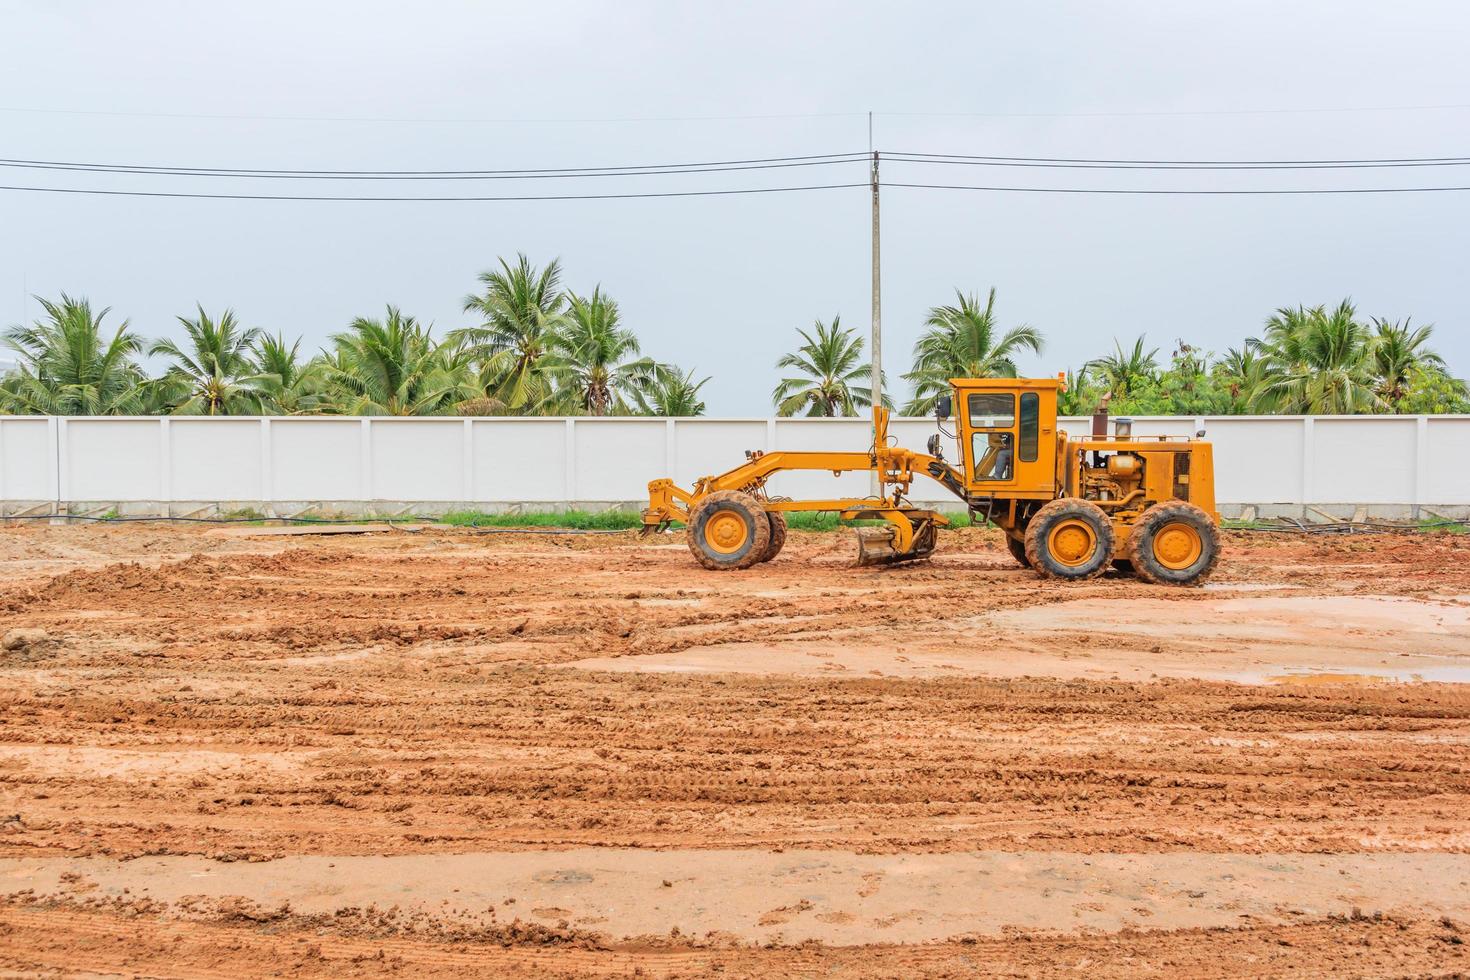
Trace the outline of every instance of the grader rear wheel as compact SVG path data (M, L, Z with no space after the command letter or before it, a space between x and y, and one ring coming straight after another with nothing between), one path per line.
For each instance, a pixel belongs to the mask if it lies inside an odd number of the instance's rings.
M1155 584L1192 585L1201 583L1213 570L1219 559L1220 549L1218 530L1210 515L1199 507L1186 501L1176 500L1157 504L1145 511L1131 530L1127 545L1129 559L1140 579Z
M1006 545L1008 550L1014 559L1023 567L1028 568L1032 567L1030 561L1027 557L1024 542L1007 536L1006 539Z
M701 565L710 570L727 570L747 568L762 560L769 548L771 536L771 523L759 501L750 495L739 491L717 491L701 499L691 511L686 536L689 548Z
M1042 577L1075 580L1095 577L1109 567L1113 555L1114 537L1112 526L1105 513L1092 502L1078 498L1061 498L1048 503L1037 511L1027 526L1025 551L1030 564Z
M765 511L770 527L770 540L766 550L762 557L758 559L758 563L768 562L774 558L783 548L786 541L788 528L787 521L783 513L778 511Z

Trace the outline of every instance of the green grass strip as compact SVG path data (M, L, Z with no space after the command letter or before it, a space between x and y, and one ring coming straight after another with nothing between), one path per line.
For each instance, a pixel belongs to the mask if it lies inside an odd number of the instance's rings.
M572 510L556 512L489 513L474 511L455 512L444 515L439 522L443 524L465 527L542 527L578 530L625 530L642 528L642 519L636 511L609 511L597 512Z

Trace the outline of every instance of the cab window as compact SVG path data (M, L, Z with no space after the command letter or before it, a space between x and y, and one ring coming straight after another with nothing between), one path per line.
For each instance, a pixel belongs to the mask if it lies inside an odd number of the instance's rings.
M1014 423L1015 405L1014 395L1009 393L973 393L968 396L968 407L971 427L977 429L1011 428Z
M1038 457L1039 427L1039 395L1033 391L1021 394L1020 403L1019 446L1020 460L1024 462L1035 462Z
M1013 428L1015 423L1015 395L1008 393L973 393L968 396L968 411L970 424L973 430L971 458L975 461L973 479L978 482L1010 481L1014 472L1015 452Z

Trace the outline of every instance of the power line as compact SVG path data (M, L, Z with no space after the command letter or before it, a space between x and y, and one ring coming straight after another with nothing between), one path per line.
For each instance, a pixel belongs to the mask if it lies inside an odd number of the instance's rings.
M870 186L865 182L850 183L752 188L658 192L595 194L481 196L359 196L227 194L153 191L142 191L0 185L0 190L87 195L167 198L246 200L370 202L498 202L662 198L741 195L809 191Z
M1470 191L1470 185L1462 186L1409 187L1391 188L1311 188L1289 189L1151 189L989 186L894 182L884 181L882 186L893 187L1021 193L1095 194L1106 195L1287 195L1348 194L1411 193Z
M352 180L465 180L669 176L843 164L876 160L879 154L849 152L710 161L591 167L464 170L334 170L219 168L0 158L0 167L68 172L147 176ZM1137 170L1343 169L1408 166L1470 165L1470 157L1420 157L1283 160L1173 160L992 156L902 151L885 155L892 162L988 166L1057 167ZM399 196L221 193L0 185L0 190L130 197L254 200L434 202L585 200L690 197L793 192L867 186L854 182L794 186L576 194ZM1462 186L1226 189L997 186L912 181L883 183L894 187L1024 193L1192 195L1277 195L1447 192L1470 189Z
M763 120L784 119L839 118L865 116L866 112L782 113L714 115L593 117L382 117L236 114L148 112L0 106L0 112L28 114L41 114L144 118L262 121L418 124L602 124Z
M759 188L596 194L463 196L271 195L119 190L0 185L0 191L10 191L109 196L194 199L351 202L499 202L669 198L798 192L863 187L871 187L869 182ZM1291 195L1410 193L1470 191L1470 186L1449 186L1382 188L1208 189L1152 189L992 186L882 181L880 185L888 187L1021 193L1093 194L1106 195Z
M900 152L883 154L886 160L908 163L1003 167L1128 170L1326 170L1456 166L1470 165L1470 157L1411 158L1354 160L1247 161L1127 160L967 156L961 155Z
M1470 109L1470 103L1333 107L1221 109L1070 112L877 112L877 116L912 117L924 117L1037 118L1086 118L1256 115L1413 111Z
M895 155L966 160L999 160L1092 163L1141 164L1187 164L1210 165L1245 164L1344 164L1367 163L1400 163L1426 161L1447 161L1470 160L1470 156L1317 159L1205 160L1081 158L1037 157L949 154L899 151L891 151ZM885 151L885 157L890 156L889 152Z
M866 162L871 158L865 153L855 153L703 163L650 165L618 167L510 170L392 171L279 170L240 168L208 168L14 159L0 159L0 168L155 176L213 177L262 179L397 180L493 180L649 176L767 170Z
M387 117L324 115L151 112L13 106L0 106L0 112L23 114L68 115L134 118L259 121L415 124L604 124L836 118L863 117L867 111L706 115L577 117ZM1362 106L1159 110L1028 112L974 111L909 111L873 112L876 117L911 118L1086 118L1212 116L1461 110L1470 108L1470 103Z
M187 176L241 178L364 180L416 180L555 179L575 177L655 176L776 169L867 162L871 156L861 152L709 161L591 167L454 170L318 170L275 168L217 168L165 165L0 158L0 168L153 176ZM1215 170L1368 169L1381 168L1470 165L1470 156L1297 160L1172 160L990 156L895 151L883 155L892 162L908 163L1077 169Z

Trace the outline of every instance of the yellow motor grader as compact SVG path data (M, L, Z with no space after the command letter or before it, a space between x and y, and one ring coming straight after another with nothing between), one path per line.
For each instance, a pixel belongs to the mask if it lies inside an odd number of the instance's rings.
M940 430L953 413L961 459L952 464L943 458L939 433L931 437L925 454L888 444L888 409L874 407L874 442L868 452L747 452L747 462L725 473L701 478L690 493L664 478L649 483L650 506L642 512L645 533L683 521L690 550L704 567L716 570L743 569L772 559L786 540L786 513L801 511L836 511L846 520L881 520L886 524L859 530L859 565L887 564L924 558L935 550L937 530L950 522L940 511L913 506L907 499L916 472L935 480L962 501L973 518L986 520L1006 532L1008 549L1018 562L1051 579L1087 579L1115 566L1151 583L1188 585L1201 582L1217 564L1220 551L1214 493L1212 446L1200 437L1133 436L1129 420L1117 419L1109 436L1105 409L1094 418L1091 438L1071 438L1057 426L1057 401L1062 379L953 379L951 396L940 397L936 412ZM800 501L767 496L766 483L773 474L793 470L877 473L880 491L876 497Z

